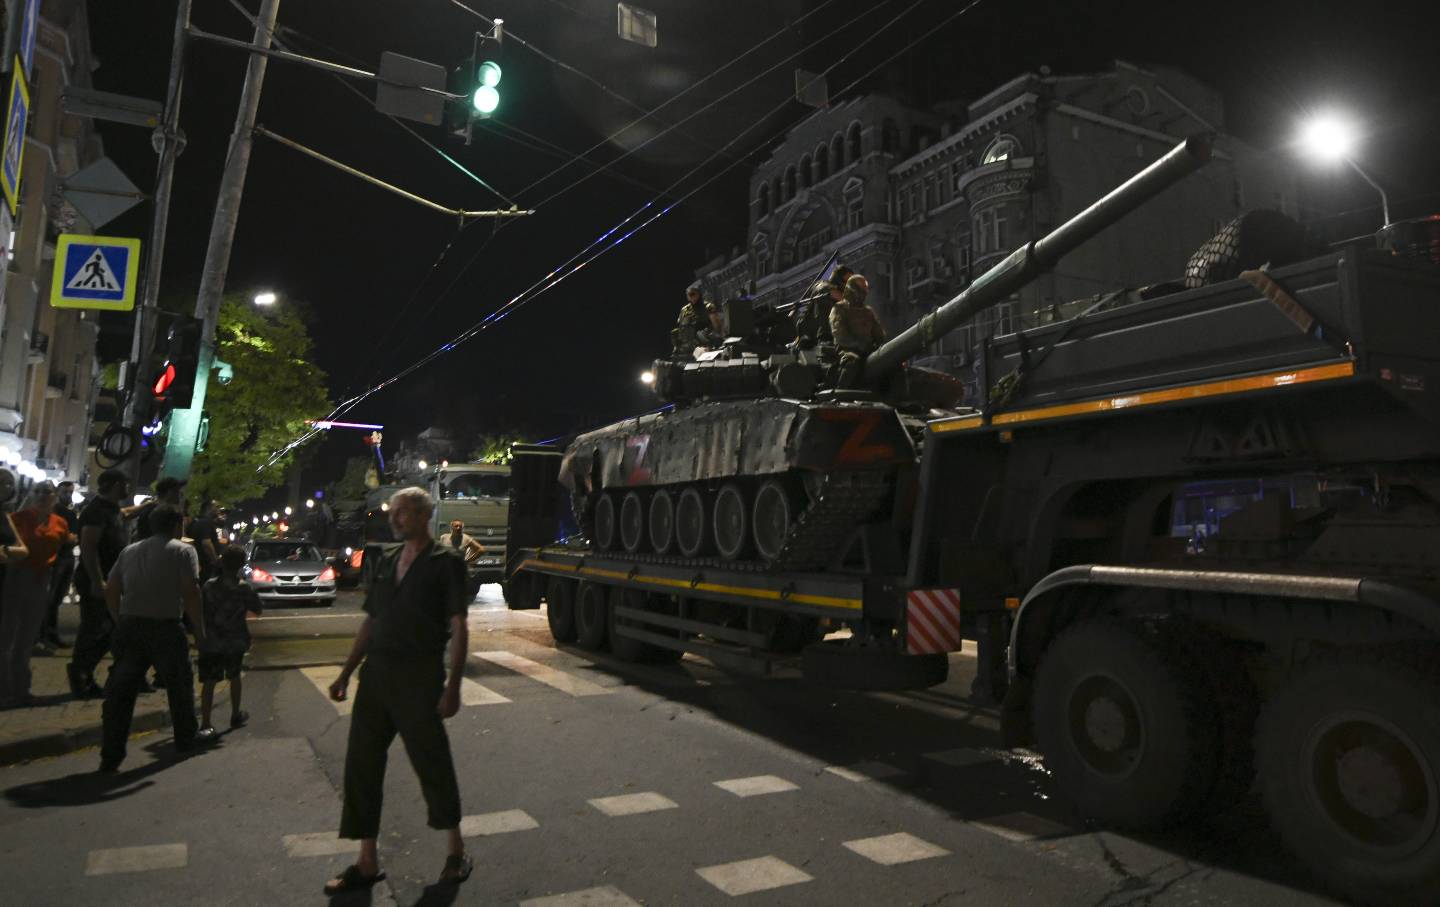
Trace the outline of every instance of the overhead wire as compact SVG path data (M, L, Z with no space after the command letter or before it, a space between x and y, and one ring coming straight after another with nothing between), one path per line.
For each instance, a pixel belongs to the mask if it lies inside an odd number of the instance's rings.
M449 341L384 381L341 403L325 420L333 420L373 394L403 378L456 348L490 326L504 319L516 308L546 292L654 222L734 168L740 161L735 160L697 185L669 205L563 274L559 273L653 205L650 201L608 230L565 264L556 269ZM972 0L848 83L834 94L844 94L877 71L985 1ZM905 10L821 71L820 75L827 75L926 0L914 0ZM267 468L287 453L315 436L319 430L313 429L274 453L261 469ZM727 143L728 147L790 103L788 99L761 117ZM682 183L726 149L722 149L675 181L672 187ZM766 144L794 128L794 124L788 124L766 139ZM538 286L532 296L525 295Z

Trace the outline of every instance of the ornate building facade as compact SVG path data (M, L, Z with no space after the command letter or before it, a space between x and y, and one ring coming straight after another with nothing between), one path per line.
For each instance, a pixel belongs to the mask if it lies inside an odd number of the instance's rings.
M696 271L707 297L719 300L749 292L763 303L780 304L800 298L832 254L871 280L871 302L892 335L959 293L976 277L1019 246L1048 232L1196 132L1218 133L1216 160L1065 259L1057 270L937 343L924 364L964 374L982 341L1069 314L1069 303L1126 286L1141 286L1179 277L1191 252L1244 209L1275 208L1294 214L1293 194L1281 164L1225 134L1219 94L1177 70L1119 63L1102 74L1055 76L1045 72L1021 75L969 104L949 103L921 112L880 94L855 98L819 111L791 130L751 178L749 236L743 254L713 261Z

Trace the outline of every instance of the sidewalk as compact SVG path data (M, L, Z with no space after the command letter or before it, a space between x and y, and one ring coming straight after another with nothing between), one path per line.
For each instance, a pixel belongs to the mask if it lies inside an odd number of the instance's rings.
M31 659L32 694L42 702L38 706L0 711L0 766L57 755L101 744L102 700L75 700L70 696L65 667L71 656L70 649L59 649L54 656L36 656ZM343 664L350 647L350 638L309 638L256 640L246 659L247 671L283 669ZM138 696L131 734L164 729L170 725L167 697L163 690ZM228 702L228 685L221 683L216 690L216 707ZM101 681L108 676L110 659L107 655L96 674ZM199 682L196 687L198 713Z

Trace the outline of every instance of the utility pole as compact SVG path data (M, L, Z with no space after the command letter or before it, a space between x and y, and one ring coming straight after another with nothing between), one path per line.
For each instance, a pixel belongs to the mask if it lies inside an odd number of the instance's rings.
M252 144L252 137L268 58L261 53L253 53L250 57L212 224L194 316L203 320L200 354L191 408L172 411L169 433L161 475L185 479L189 476L199 434L211 367L215 359L215 332ZM262 0L256 23L254 46L266 50L270 48L280 0Z
M148 390L146 370L154 347L159 291L175 162L186 144L178 126L183 82L184 62L192 4L192 0L178 0L170 69L162 121L151 137L159 157L151 227L148 243L142 302L136 313L130 360L132 366L122 425L136 429L138 402ZM138 481L140 458L137 450L127 463L133 485Z

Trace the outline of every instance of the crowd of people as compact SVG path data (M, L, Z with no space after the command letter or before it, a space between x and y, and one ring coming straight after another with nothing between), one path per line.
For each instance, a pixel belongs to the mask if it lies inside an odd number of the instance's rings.
M36 654L53 654L66 647L59 633L59 612L73 590L80 621L66 669L70 695L77 699L104 699L105 743L101 767L113 771L121 762L137 695L154 688L145 676L153 669L154 685L166 689L179 750L215 737L211 716L215 686L222 680L230 681L231 727L243 726L249 717L241 707L241 664L250 640L245 615L260 612L260 601L243 581L244 552L223 540L224 513L211 500L200 501L188 518L183 481L164 477L155 484L154 497L131 504L128 476L117 470L105 470L77 513L73 481L32 483L16 505L18 482L13 473L0 467L0 709L31 707L41 702L31 692L31 658ZM195 637L202 690L201 716L195 716L194 683L187 632ZM113 659L103 687L94 674L108 653Z

